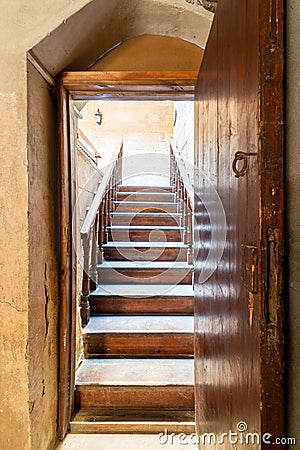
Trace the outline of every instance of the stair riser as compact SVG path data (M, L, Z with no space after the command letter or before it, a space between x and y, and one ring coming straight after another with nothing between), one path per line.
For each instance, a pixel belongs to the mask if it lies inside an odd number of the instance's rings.
M114 211L119 212L126 212L130 213L134 212L149 213L174 213L179 212L178 209L177 204L166 204L160 203L156 205L149 204L136 202L128 204L126 202L123 202L119 203L115 203L114 207Z
M169 434L174 433L178 434L183 433L187 435L195 433L195 423L189 423L155 422L145 422L142 420L139 422L99 422L89 422L91 423L83 422L70 422L70 433L73 434L141 434L158 434L163 433L166 428Z
M94 315L101 314L108 315L112 314L129 315L189 315L194 315L194 297L162 297L136 298L112 296L110 297L96 297L90 296L90 302L91 314Z
M176 199L175 194L171 193L143 193L139 192L141 193L118 193L117 196L117 201L122 201L124 200L132 202L133 201L142 202L149 202L153 201L158 202L175 202Z
M98 282L101 284L162 284L192 284L192 271L189 272L185 269L167 269L169 270L161 269L141 269L126 268L122 269L98 269Z
M186 386L133 386L81 386L75 391L76 406L79 408L89 408L89 407L141 409L142 410L156 408L163 409L190 410L194 410L194 386Z
M171 262L180 261L187 261L187 249L153 248L152 249L146 248L138 248L134 249L122 248L119 249L115 248L104 248L104 256L105 260L112 261L125 261L123 260L132 261L167 261Z
M104 355L115 356L125 356L136 357L145 356L147 357L152 356L156 357L160 355L165 356L192 356L194 353L194 335L191 333L171 333L167 332L161 333L130 333L114 333L88 334L84 335L85 358L90 358L103 357Z
M181 216L172 216L172 215L165 217L159 217L154 214L151 216L146 216L134 214L128 214L124 215L112 214L111 219L111 226L117 225L128 226L132 225L133 226L165 226L181 226Z
M163 192L170 193L174 191L174 188L170 187L160 186L119 186L118 189L119 192L141 192L141 191L146 192L153 193L151 192L159 193Z
M178 242L182 241L182 231L172 230L155 230L157 229L149 230L117 230L113 229L115 230L109 231L109 241L119 241L149 242Z

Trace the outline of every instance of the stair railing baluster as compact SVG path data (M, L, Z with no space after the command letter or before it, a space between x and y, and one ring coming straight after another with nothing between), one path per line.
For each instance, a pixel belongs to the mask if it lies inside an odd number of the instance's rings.
M90 319L90 307L89 303L90 283L89 271L90 259L90 234L84 241L83 239L83 273L82 288L82 292L80 304L81 316L82 325L83 327L87 325Z
M181 210L178 206L178 212L182 213L180 217L180 225L184 227L183 236L183 242L188 245L187 259L189 264L193 264L193 220L194 200L193 191L184 165L180 155L170 145L170 160L172 160L171 166L173 166L174 176L171 178L174 182L176 200L181 207Z
M94 224L92 228L91 258L90 279L90 291L94 291L96 288L98 281L97 263L98 259L98 241L97 237L98 233L98 228L99 212L98 210Z
M189 213L188 206L187 201L188 203L187 192L187 191L184 186L183 191L183 214L182 212L183 218L183 228L184 226L183 235L183 240L184 244L188 244L189 239L188 232L188 217Z
M81 319L83 327L87 325L90 319L90 311L89 298L90 292L96 289L98 282L98 269L97 265L102 263L103 259L103 244L106 244L108 240L108 227L110 224L110 214L113 209L116 196L116 187L121 183L122 177L122 167L123 143L116 154L114 154L109 167L105 173L94 197L91 206L87 210L86 217L80 232L83 246L83 266L82 289L80 303Z
M193 264L193 247L194 249L193 242L193 215L191 207L189 207L187 213L187 234L188 254L188 261L186 261L190 264Z
M103 241L103 215L104 209L103 204L103 200L102 200L99 207L99 222L98 241L98 264L101 264L103 261L103 247L102 249Z

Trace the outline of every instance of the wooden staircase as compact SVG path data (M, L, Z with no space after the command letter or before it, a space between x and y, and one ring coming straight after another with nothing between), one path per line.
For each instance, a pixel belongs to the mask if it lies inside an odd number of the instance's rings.
M178 190L177 182L168 187L134 187L118 185L105 204L100 205L98 210L108 217L104 224L98 220L94 228L94 237L99 253L93 265L93 248L89 253L91 257L89 271L95 279L91 280L88 294L83 292L82 312L83 322L88 324L83 330L84 358L76 374L75 410L70 426L71 433L161 433L166 428L171 432L195 433L194 414L194 388L193 365L194 343L193 321L194 305L193 286L193 267L191 263L191 243L188 239L188 208Z

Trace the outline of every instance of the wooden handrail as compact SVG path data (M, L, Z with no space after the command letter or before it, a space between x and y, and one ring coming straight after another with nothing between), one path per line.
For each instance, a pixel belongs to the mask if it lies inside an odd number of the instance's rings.
M90 235L91 229L94 223L100 204L103 199L108 185L114 169L117 161L119 157L123 150L123 143L120 148L117 148L113 155L111 159L108 167L98 188L93 200L80 231L81 237L83 239L88 239Z

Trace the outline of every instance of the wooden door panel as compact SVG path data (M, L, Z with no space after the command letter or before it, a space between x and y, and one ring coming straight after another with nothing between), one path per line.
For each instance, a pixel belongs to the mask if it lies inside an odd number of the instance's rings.
M217 190L225 211L227 224L227 237L222 258L212 276L204 283L197 282L207 254L207 245L220 246L223 242L210 242L212 221L218 221L218 214L209 217L204 201L212 200L207 180L199 173L196 189L196 230L200 228L199 237L196 232L195 317L196 345L196 412L198 433L212 432L218 436L231 430L236 432L238 422L246 422L249 432L270 433L274 436L283 436L283 378L282 289L282 218L283 214L282 109L283 46L282 41L282 2L251 0L224 0L219 3L197 82L195 112L196 160L200 171L206 175ZM237 151L255 154L247 157L248 169L244 177L236 178L231 166ZM233 442L223 443L212 448L235 448ZM264 448L264 444L252 443L247 448Z

